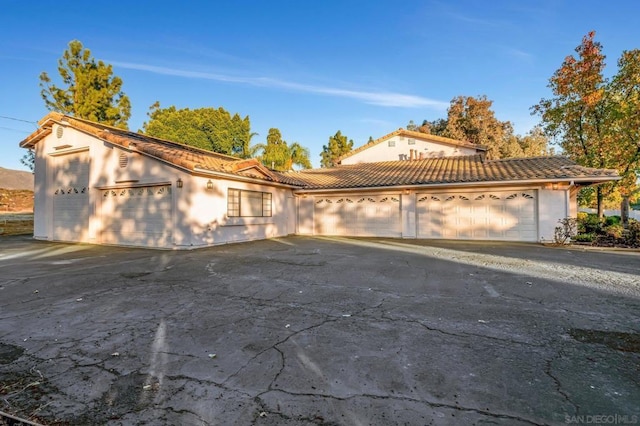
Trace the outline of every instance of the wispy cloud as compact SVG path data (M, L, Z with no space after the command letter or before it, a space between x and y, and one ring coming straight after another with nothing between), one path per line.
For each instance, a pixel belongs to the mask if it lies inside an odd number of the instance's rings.
M281 89L304 93L346 98L358 100L368 104L391 107L403 107L407 108L426 107L442 110L448 107L448 103L423 97L392 92L353 90L291 82L268 77L248 77L206 72L192 71L128 62L109 61L113 66L122 68L149 72L157 74L176 76L180 77L210 80L228 83L242 84L260 87Z
M519 49L507 47L504 47L505 51L510 55L516 58L521 59L526 61L530 61L534 59L534 57L532 54Z

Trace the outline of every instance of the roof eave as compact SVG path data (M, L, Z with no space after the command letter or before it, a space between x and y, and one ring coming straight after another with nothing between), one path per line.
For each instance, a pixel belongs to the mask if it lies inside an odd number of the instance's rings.
M613 177L571 177L538 179L489 181L455 182L434 183L412 184L402 184L361 187L345 187L337 188L333 187L321 188L301 188L293 191L296 193L314 193L337 192L372 191L387 190L394 190L398 191L408 189L423 189L427 190L431 188L444 188L448 187L453 188L462 188L483 186L492 186L539 185L552 183L567 182L571 184L579 183L585 185L592 185L621 179L620 175Z

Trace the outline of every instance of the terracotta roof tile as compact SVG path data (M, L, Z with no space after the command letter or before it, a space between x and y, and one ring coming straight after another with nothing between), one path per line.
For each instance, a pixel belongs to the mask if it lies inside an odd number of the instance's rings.
M488 182L499 183L532 180L555 180L570 179L583 182L597 182L620 179L615 170L585 168L561 157L543 157L486 161L482 155L432 158L412 161L392 161L339 166L333 168L305 170L285 173L269 170L254 159L242 159L201 149L187 145L155 138L145 135L56 113L51 113L40 121L41 128L21 142L21 146L31 148L40 140L50 134L53 123L64 123L109 142L193 171L200 170L254 178L298 187L302 189L328 189L403 186L437 184L484 183ZM401 129L378 140L384 140L394 134L410 135L416 133Z
M50 133L53 123L61 123L65 124L109 142L162 160L189 170L201 170L255 178L273 182L299 186L301 184L294 178L271 171L254 159L243 159L202 149L184 144L160 139L110 126L53 112L43 118L39 123L43 127L26 138L20 145L24 147L31 147L45 136ZM248 170L253 168L255 172Z
M324 169L304 170L285 174L304 182L304 189L326 189L446 184L473 182L481 183L486 182L500 183L533 180L553 180L570 179L584 182L614 180L618 178L618 171L607 169L593 169L580 166L563 157L542 157L496 160L484 160L482 154L472 156L442 157L411 161L395 161L347 165Z

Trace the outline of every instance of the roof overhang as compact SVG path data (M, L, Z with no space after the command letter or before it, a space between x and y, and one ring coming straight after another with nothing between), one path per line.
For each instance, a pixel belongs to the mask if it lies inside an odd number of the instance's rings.
M520 180L502 181L482 181L450 183L435 183L404 185L395 185L360 187L328 188L302 188L294 190L294 194L327 193L332 193L386 191L423 190L427 191L431 189L451 189L488 188L522 186L543 186L548 184L561 183L566 183L571 186L579 185L586 186L619 180L622 179L618 176L614 177L601 177L565 178Z

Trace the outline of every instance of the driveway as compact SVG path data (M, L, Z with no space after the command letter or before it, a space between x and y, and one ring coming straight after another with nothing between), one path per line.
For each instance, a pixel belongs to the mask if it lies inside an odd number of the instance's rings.
M0 238L0 410L49 424L250 425L434 425L491 424L506 425L640 423L640 253L589 251L524 244L378 239L292 237L179 252L37 242L23 237Z

